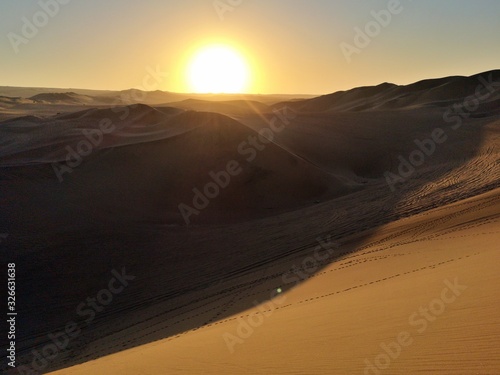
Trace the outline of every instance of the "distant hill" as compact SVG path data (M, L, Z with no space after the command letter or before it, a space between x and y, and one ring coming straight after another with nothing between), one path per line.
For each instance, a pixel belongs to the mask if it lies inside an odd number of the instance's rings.
M376 86L360 87L345 91L341 91L307 100L293 101L277 104L277 106L287 105L296 110L307 112L342 111L360 111L382 109L393 109L412 108L426 106L447 106L475 94L477 86L481 84L479 77L492 77L493 81L500 82L500 70L495 70L467 77L457 76L435 79L424 80L408 85L400 86L389 83L384 83Z
M46 93L38 94L28 98L38 103L46 104L90 104L96 102L94 98L85 95L81 95L74 92L67 92L63 93Z

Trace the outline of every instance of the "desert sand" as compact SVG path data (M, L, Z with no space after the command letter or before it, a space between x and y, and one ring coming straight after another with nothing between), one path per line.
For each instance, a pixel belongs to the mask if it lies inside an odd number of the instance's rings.
M290 292L253 309L240 310L238 301L271 292L282 281L265 277L273 275L273 268L253 274L251 288L234 282L236 289L224 300L205 306L204 310L225 310L229 317L171 337L54 373L59 374L277 374L364 374L376 374L368 363L377 363L377 356L386 353L381 345L387 345L394 356L380 373L391 374L433 373L438 374L496 374L500 367L498 339L500 332L500 298L496 292L500 282L496 264L498 259L496 243L499 233L498 190L392 223L381 228L382 234L371 236L359 250L322 269ZM457 281L465 290L459 289L453 302L440 302L443 289ZM127 337L129 332L122 332L114 337L98 341L92 350L112 345ZM135 329L138 334L152 333L168 322L153 321ZM409 345L398 349L390 348L402 332L407 332ZM202 310L195 310L176 319L194 319ZM429 309L428 318L418 310L422 307ZM445 296L451 300L455 295L450 291ZM296 264L301 265L301 259L296 257ZM379 363L386 364L388 360L382 359Z
M1 201L0 232L10 234L2 243L9 260L18 264L19 311L18 364L42 373L67 374L451 374L500 374L499 276L496 267L499 234L500 70L471 77L450 77L402 86L386 84L298 100L282 97L183 97L153 93L150 103L116 102L116 92L89 92L0 89L0 179ZM84 315L78 306L110 289L110 280L124 270L129 277L109 302ZM80 330L52 354L47 347L74 321ZM218 181L221 187L202 209L194 189L203 192ZM188 215L180 205L193 208Z

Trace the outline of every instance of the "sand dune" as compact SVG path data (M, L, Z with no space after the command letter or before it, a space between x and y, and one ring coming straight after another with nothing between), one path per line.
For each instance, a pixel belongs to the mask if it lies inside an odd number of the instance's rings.
M189 99L184 101L175 103L169 103L171 106L188 110L194 110L198 111L222 113L230 115L239 115L247 113L258 113L265 112L270 110L269 106L263 103L253 100L242 100L220 101L213 101Z
M35 95L29 98L35 102L43 104L89 104L94 102L94 99L91 97L77 94L73 92L68 92L64 93L44 93Z
M286 103L294 109L311 112L320 112L332 110L339 111L361 111L375 109L401 109L407 107L413 108L428 105L447 106L476 93L476 88L483 83L478 79L482 76L484 81L498 82L500 79L500 69L468 77L451 77L426 80L404 86L399 86L387 83L372 87L363 87L306 100ZM482 88L483 93L488 89Z
M210 104L199 99L178 105L88 106L25 104L6 109L0 129L0 226L10 236L1 242L8 256L19 264L18 289L25 291L18 307L23 328L18 337L18 364L33 367L34 350L43 351L52 341L48 334L63 331L68 322L76 321L81 332L39 368L40 373L78 374L251 373L362 374L384 349L379 345L392 343L402 331L410 332L414 342L403 349L380 373L493 374L500 371L498 336L499 331L495 242L498 238L500 124L497 95L482 99L476 108L450 121L443 103L463 104L479 78L452 77L401 87L388 84L308 100L258 103L242 98ZM468 287L420 334L408 319L422 306L429 306L456 277ZM90 319L78 313L78 305L108 287L113 271L125 268L132 277L126 287ZM228 348L226 332L236 336L242 320L263 319L248 337ZM399 174L405 172L396 185L389 185L386 173ZM180 204L195 208L187 224ZM429 145L439 128L447 139ZM410 167L417 151L423 160L415 168ZM255 303L266 306L257 317ZM197 194L214 195L204 202Z
M500 282L496 267L499 220L497 191L390 224L373 236L365 240L357 251L315 273L316 268L302 270L302 274L309 274L308 280L288 293L266 302L255 297L271 292L283 284L282 278L272 276L275 271L271 266L264 273L256 272L247 278L253 281L249 286L234 280L235 290L226 292L226 298L176 316L176 321L194 319L196 315L209 310L227 309L228 317L175 336L53 373L73 375L86 374L250 374L261 373L284 374L297 373L320 374L413 374L422 373L445 374L495 374L500 368L498 341L500 322L497 312L500 301L496 292ZM111 338L99 340L94 348L86 351L89 356L130 336L133 331L115 333ZM175 321L151 321L136 327L142 333L155 337L154 332ZM242 310L238 305L247 298L263 303L251 309ZM395 344L403 331L408 337L403 345ZM427 315L419 311L421 307L428 309ZM302 259L298 256L294 262L300 265ZM443 289L448 302L442 301ZM393 357L388 356L383 348L387 348ZM450 289L456 283L460 287ZM379 369L375 363L383 363Z
M214 113L188 112L168 114L144 105L127 108L128 114L126 121L117 122L116 129L102 136L101 143L94 148L95 155L73 172L65 174L65 188L87 193L79 199L78 194L70 205L81 207L87 199L97 199L103 202L104 217L137 218L144 219L144 213L149 212L147 219L159 221L169 218L168 223L184 224L184 220L177 206L182 203L192 207L195 196L193 189L204 191L207 184L213 183L221 173L226 174L228 162L233 161L238 165L235 169L240 172L227 185L220 199L214 199L203 213L195 216L192 220L206 222L218 217L227 220L237 220L252 214L265 212L269 214L311 203L315 200L348 193L350 188L305 160L286 151L277 145L267 142L252 146L249 140L258 137L256 132L228 117ZM84 140L83 131L97 131L99 118L118 119L120 112L103 109L85 111L56 118L46 123L33 123L37 128L51 129L44 138L37 137L38 143L30 142L23 151L17 144L11 143L12 147L2 147L5 153L14 148L15 154L3 154L4 163L10 167L24 165L23 175L28 179L31 174L30 170L36 170L49 178L54 174L52 163L65 162L69 147L73 150L78 150L78 144ZM16 138L22 129L34 130L24 122L20 131L19 122L13 121L3 128L5 142ZM116 197L113 186L124 186L128 187ZM99 158L100 168L92 161ZM93 183L97 178L100 182L97 187ZM130 201L127 205L121 204L123 200ZM60 183L55 179L55 187Z
M179 104L179 108L219 112L217 108L224 108L230 111L244 111L245 106L242 107L239 103L250 103L260 108L287 100L292 100L312 98L312 95L261 95L239 94L187 94L167 92L159 90L151 91L146 91L139 89L132 89L119 91L74 89L12 87L0 86L0 121L31 114L33 115L49 117L62 113L68 114L91 107L125 106L138 103L154 106L169 106L173 103ZM209 102L227 102L211 109Z
M25 99L20 97L16 97L0 96L0 108L3 110L10 108L13 106L17 105L22 104L32 103L33 101L29 99Z

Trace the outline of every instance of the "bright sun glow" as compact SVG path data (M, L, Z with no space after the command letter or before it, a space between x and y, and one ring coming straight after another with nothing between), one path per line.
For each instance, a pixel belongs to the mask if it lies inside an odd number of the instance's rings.
M194 57L189 65L187 74L191 90L198 93L240 93L247 89L250 74L248 66L246 62L240 54L231 48L224 46L208 46L198 52Z

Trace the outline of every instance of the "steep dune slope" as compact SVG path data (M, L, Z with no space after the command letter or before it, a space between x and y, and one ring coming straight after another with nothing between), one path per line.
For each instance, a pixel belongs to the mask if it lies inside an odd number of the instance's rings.
M500 368L499 351L500 319L497 312L500 302L497 291L500 281L495 265L498 255L495 245L499 237L499 190L392 223L359 245L359 250L317 272L317 265L300 257L290 264L291 275L287 278L273 277L273 273L282 269L279 265L249 275L250 288L246 289L242 281L233 281L235 288L228 292L227 302L214 300L208 305L187 312L176 319L190 320L212 307L217 310L221 305L229 309L227 318L181 334L52 373L56 375L79 375L188 374L331 374L335 375L354 374L378 375L383 374L497 374ZM266 300L262 296L269 295L287 279L298 280L305 274L305 281L285 294ZM95 350L104 352L120 340L121 331L112 337L100 340L93 350L89 348L86 353L91 359ZM162 323L153 321L136 326L136 330L152 336ZM240 306L246 299L255 300L255 306L244 310Z

